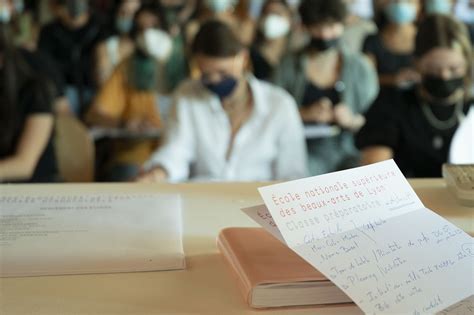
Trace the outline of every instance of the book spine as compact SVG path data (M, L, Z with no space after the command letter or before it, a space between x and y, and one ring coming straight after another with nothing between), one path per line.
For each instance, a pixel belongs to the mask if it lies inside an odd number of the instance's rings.
M252 305L252 286L251 282L246 275L243 269L238 260L232 251L226 239L225 235L222 232L218 237L217 242L217 246L227 264L231 271L245 300L248 305Z

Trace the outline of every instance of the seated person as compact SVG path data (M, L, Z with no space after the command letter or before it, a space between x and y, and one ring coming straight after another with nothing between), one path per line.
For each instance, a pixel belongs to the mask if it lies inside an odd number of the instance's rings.
M357 52L361 52L363 43L366 37L377 32L377 27L373 21L373 5L371 0L344 0L348 9L348 14L346 21L345 30L341 40L342 42L349 51Z
M250 50L250 54L254 75L259 79L270 81L275 70L283 57L289 49L289 40L292 24L292 13L287 3L283 0L267 0L263 5L260 17L258 23L258 28L256 32L256 37Z
M378 33L369 35L365 40L363 44L363 51L375 65L379 76L379 81L384 91L388 88L405 88L419 81L419 74L414 70L413 59L414 41L417 30L416 23L420 8L420 0L388 0L381 3L377 13L377 17L379 30Z
M200 80L190 80L183 83L176 92L172 118L168 121L163 144L145 165L145 173L138 179L142 181L156 181L160 180L181 181L189 179L199 179L228 181L233 180L250 181L298 178L306 175L306 150L302 124L293 99L285 91L246 74L245 67L249 59L248 52L227 25L217 21L209 21L203 25L196 37L192 47L193 54L200 72Z
M54 181L57 174L55 157L51 139L52 135L54 120L52 112L52 93L51 88L44 80L34 77L18 49L14 47L8 20L4 15L0 21L0 163L0 182L47 182ZM11 6L5 1L0 1L0 11L5 12L11 10Z
M294 96L299 107L301 116L304 122L310 124L331 125L342 132L334 136L308 140L309 168L311 175L317 175L352 167L359 164L359 154L353 143L353 135L364 123L363 114L377 97L378 87L377 77L373 66L360 54L349 52L339 43L344 30L344 23L347 12L344 2L340 0L327 1L323 0L304 0L301 4L299 9L305 31L312 37L309 44L301 51L287 55L282 61L275 77L275 82L286 89Z
M215 19L227 24L235 33L238 38L245 46L249 46L254 38L255 28L255 23L250 15L249 8L249 1L243 0L203 0L198 2L195 18L190 20L186 28L186 36L188 43L192 43L194 38L198 31L201 25L210 19Z
M118 64L131 55L134 49L134 45L133 41L130 37L130 33L133 23L133 18L140 5L140 0L121 0L116 5L114 19L114 34L97 45L96 50L96 80L99 87L108 79L115 68Z
M430 15L421 24L417 35L415 52L417 68L422 77L421 83L408 91L393 90L391 94L379 98L367 114L367 123L361 130L357 137L357 145L362 151L362 163L367 164L393 158L406 177L441 177L441 165L447 161L451 140L460 122L473 104L473 100L468 87L472 79L471 73L473 64L472 47L465 26L446 15ZM474 150L474 143L465 143Z
M120 64L99 91L86 117L87 122L96 126L112 128L124 127L136 133L161 128L161 119L157 104L157 93L167 90L167 84L165 74L166 61L171 51L171 39L161 28L162 18L154 5L143 5L135 16L131 35L136 45L134 53ZM111 157L104 168L103 180L112 181L126 181L136 176L140 166L150 155L156 147L156 141L147 139L123 140L112 141Z
M51 3L55 19L50 23L44 26L40 31L38 47L40 51L48 55L56 63L59 70L64 79L66 86L66 95L68 99L71 111L77 115L83 115L95 91L94 68L94 54L96 45L103 37L102 30L103 32L102 23L98 16L94 15L87 0L52 0Z

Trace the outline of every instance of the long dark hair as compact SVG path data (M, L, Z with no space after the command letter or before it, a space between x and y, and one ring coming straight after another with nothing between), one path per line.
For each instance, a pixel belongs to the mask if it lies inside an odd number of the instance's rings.
M16 48L14 46L12 42L10 26L7 24L0 23L0 57L2 60L2 65L0 68L0 154L4 154L5 152L10 150L13 144L15 134L18 127L20 117L17 104L19 99L20 90L24 83L32 77L32 74Z
M261 17L267 11L269 6L275 3L284 6L288 11L290 15L290 23L292 23L291 18L292 18L291 14L292 14L289 6L285 0L266 0L261 9ZM254 46L258 46L262 45L265 41L266 39L260 27L260 25L258 25L255 36L254 37L253 44ZM289 33L287 36L289 36L290 32Z

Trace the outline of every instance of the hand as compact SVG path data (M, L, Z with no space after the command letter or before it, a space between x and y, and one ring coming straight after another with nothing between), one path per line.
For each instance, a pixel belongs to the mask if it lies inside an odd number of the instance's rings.
M303 109L302 113L302 117L304 121L310 122L325 123L331 123L334 119L334 115L332 107L332 102L327 98L322 98L322 99L312 104L307 108Z
M145 172L146 171L141 170L139 175L136 177L134 181L142 183L151 183L162 182L166 180L168 176L167 173L162 167L158 166L150 170Z
M418 72L410 68L402 68L395 76L395 83L397 86L400 85L404 85L408 83L415 83L419 82L421 78Z
M356 131L362 127L365 123L365 119L362 115L358 114L354 114L348 106L342 103L340 103L334 107L334 120L340 127L354 131Z
M144 132L152 130L156 128L153 123L146 119L139 118L135 118L130 120L126 122L125 127L128 130L135 133Z

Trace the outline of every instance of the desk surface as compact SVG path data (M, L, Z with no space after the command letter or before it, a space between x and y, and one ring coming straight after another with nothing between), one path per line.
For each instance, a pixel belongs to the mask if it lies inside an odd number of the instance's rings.
M217 250L215 240L218 233L223 227L238 226L257 226L241 212L240 208L262 203L256 188L264 185L258 183L216 184L183 184L175 185L167 184L145 185L137 184L136 188L145 191L157 191L182 194L183 200L184 224L184 247L186 255L187 269L182 271L66 276L18 278L0 278L0 314L192 314L315 314L315 309L258 311L249 308L244 302L234 280ZM447 190L443 181L437 180L410 180L412 185L426 206L443 216L472 235L474 235L474 209L457 205L454 198ZM317 314L362 314L361 310L354 305L317 308ZM30 186L32 190L52 189L47 184L40 186ZM82 186L84 190L94 190L95 184ZM13 189L4 185L2 189Z

